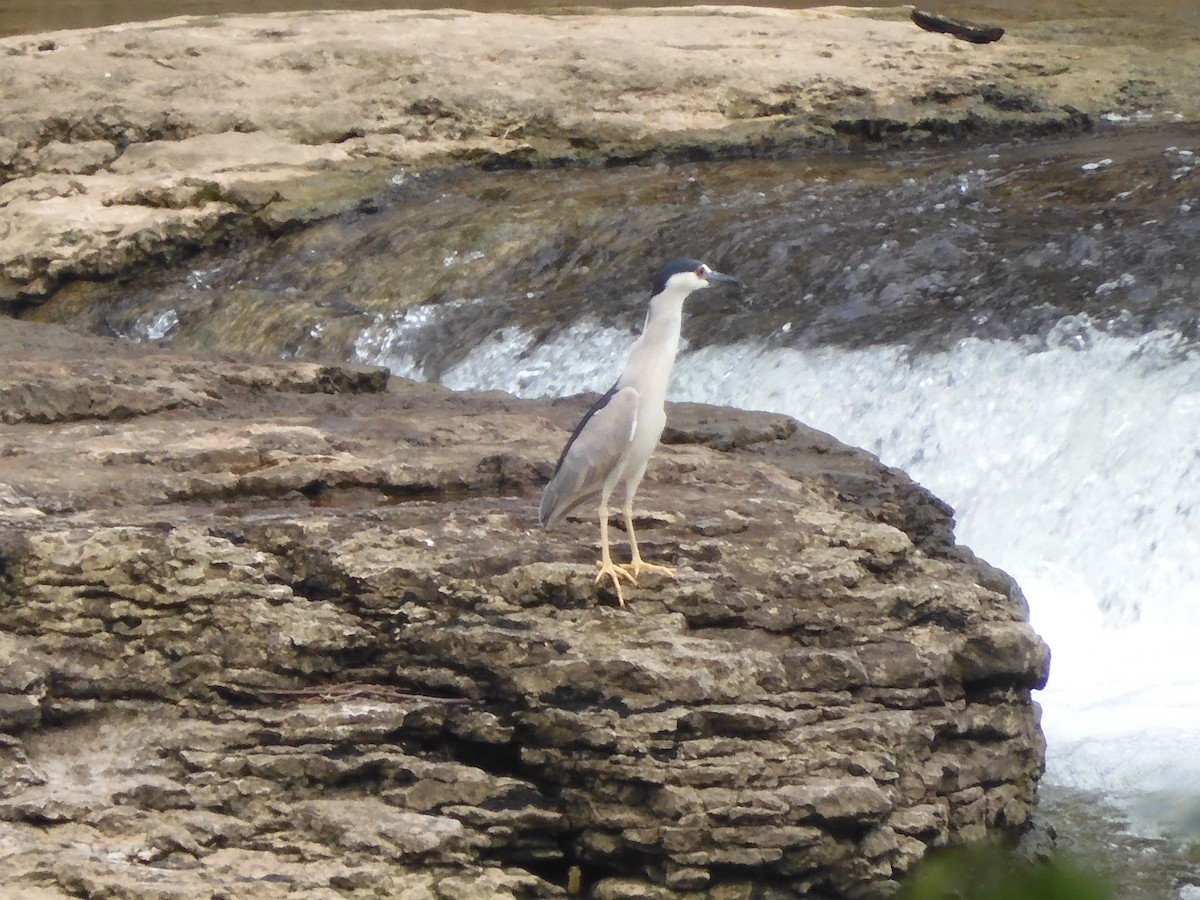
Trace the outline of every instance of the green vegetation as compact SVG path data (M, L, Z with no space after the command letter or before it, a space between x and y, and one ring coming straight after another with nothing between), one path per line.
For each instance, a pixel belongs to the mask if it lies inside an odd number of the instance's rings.
M897 896L897 900L1115 900L1115 893L1106 880L1069 860L1061 858L1039 861L1028 860L1001 846L985 845L952 849L933 854L914 869Z

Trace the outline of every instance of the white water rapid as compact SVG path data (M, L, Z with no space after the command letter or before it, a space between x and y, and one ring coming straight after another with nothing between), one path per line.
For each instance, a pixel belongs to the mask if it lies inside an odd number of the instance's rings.
M1050 684L1040 695L1049 747L1047 781L1103 793L1126 808L1138 829L1147 833L1200 833L1200 512L1200 354L1187 354L1173 334L1156 333L1137 338L1112 336L1079 319L1063 321L1042 345L966 340L948 352L914 355L902 348L767 350L751 345L712 347L680 355L672 398L784 412L896 465L956 507L958 539L1014 576L1027 594L1034 626L1053 648ZM527 397L607 389L633 338L629 333L581 323L541 347L519 328L505 329L441 377L446 385L463 389L500 389ZM357 344L361 362L400 363L406 374L421 376L381 322Z

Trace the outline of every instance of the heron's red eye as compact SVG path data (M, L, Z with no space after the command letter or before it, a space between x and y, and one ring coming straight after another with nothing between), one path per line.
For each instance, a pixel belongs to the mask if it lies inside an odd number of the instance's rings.
M705 266L701 265L695 270L695 275L700 278L705 278L707 274L707 270Z

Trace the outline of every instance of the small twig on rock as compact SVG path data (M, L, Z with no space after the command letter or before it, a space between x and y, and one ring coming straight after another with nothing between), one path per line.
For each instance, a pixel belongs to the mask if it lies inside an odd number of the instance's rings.
M924 30L940 33L945 33L960 39L979 44L995 42L1003 36L1005 29L999 26L981 24L964 21L933 13L914 9L911 15L912 21Z

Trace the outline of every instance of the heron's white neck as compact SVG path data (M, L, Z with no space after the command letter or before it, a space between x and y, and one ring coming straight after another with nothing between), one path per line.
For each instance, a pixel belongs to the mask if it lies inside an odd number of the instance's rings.
M622 385L636 386L641 393L664 398L680 341L683 304L691 290L668 290L652 298L642 334L634 344L620 381Z
M676 343L681 329L683 303L691 292L690 290L665 290L651 300L643 330L643 336L654 330L659 338L667 337L667 332L674 332Z

